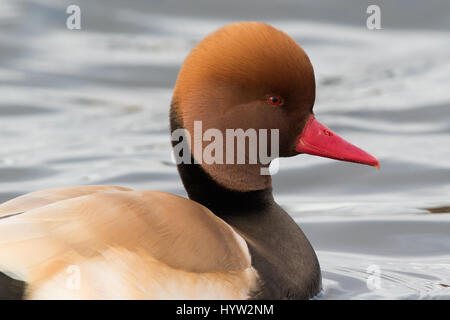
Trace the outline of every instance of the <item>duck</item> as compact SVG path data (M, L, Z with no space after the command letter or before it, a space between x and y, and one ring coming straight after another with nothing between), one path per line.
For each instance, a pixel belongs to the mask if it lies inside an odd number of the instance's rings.
M291 157L306 154L379 167L378 159L343 139L316 119L313 110L316 89L314 71L308 56L299 44L283 31L263 22L235 22L222 27L207 36L194 47L182 64L174 88L169 117L171 134L181 129L184 134L172 137L172 147L178 151L176 165L188 198L160 191L143 191L117 186L81 186L35 191L0 204L0 299L234 299L239 300L262 299L312 299L322 291L321 269L316 253L298 224L273 198L271 174L263 173L271 164L261 160L237 162L202 161L195 150L205 151L212 142L191 134L200 120L202 133L209 131L226 135L227 130L265 130L278 138L278 157ZM251 147L243 148L244 159L248 160ZM183 148L177 148L184 141Z

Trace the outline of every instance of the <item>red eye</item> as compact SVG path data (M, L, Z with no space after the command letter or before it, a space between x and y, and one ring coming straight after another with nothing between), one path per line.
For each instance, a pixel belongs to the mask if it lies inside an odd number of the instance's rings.
M279 106L283 104L283 101L281 97L279 96L273 95L275 96L272 96L268 97L268 102L273 105L275 106Z

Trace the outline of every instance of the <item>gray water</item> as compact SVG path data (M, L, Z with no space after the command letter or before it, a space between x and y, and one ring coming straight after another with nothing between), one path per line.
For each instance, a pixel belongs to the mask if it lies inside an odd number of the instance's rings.
M197 42L208 33L229 22L243 20L262 20L284 30L302 45L309 55L315 68L317 83L316 113L318 118L339 134L377 156L381 164L381 169L306 156L280 160L280 172L273 177L275 197L302 227L316 250L322 267L324 289L318 299L450 299L450 213L432 214L426 209L450 206L450 1L374 1L382 7L382 30L369 31L365 26L367 2L363 1L260 1L121 1L1 0L0 5L0 202L33 190L86 184L114 184L140 189L155 189L186 195L170 157L168 111L173 84L183 59ZM82 12L82 30L66 30L66 6L74 3L80 5ZM379 270L380 286L371 286L374 275L371 270Z

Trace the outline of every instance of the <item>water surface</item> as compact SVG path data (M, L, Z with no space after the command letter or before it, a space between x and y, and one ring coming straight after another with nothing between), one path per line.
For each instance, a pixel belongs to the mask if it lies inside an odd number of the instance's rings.
M67 1L35 0L31 1L3 0L0 6L0 180L0 202L36 189L93 184L114 184L140 189L155 189L186 195L170 157L168 114L172 88L179 67L190 49L206 34L227 23L238 20L263 20L284 30L303 46L312 60L317 77L317 99L315 109L318 118L341 135L377 156L381 163L381 171L364 166L305 156L280 160L280 172L273 178L276 200L288 210L306 233L316 250L322 267L324 289L319 299L409 298L416 299L450 299L450 213L433 214L424 208L450 206L450 34L449 3L445 1L410 2L399 1L397 6L381 1L383 30L371 31L365 28L365 2L344 1L340 6L331 1L319 1L313 4L302 1L284 1L277 6L270 1L237 1L214 3L210 1L132 1L76 1L82 7L82 30L72 31L65 28ZM380 271L380 288L374 288L366 283L374 267ZM416 10L403 8L410 3Z

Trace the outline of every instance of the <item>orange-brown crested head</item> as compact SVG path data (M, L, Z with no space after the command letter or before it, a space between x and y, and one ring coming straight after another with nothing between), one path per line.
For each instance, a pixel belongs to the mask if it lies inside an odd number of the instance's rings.
M178 77L172 102L172 118L192 135L189 141L192 155L197 160L202 161L203 154L196 153L200 149L210 155L209 159L224 159L217 150L222 151L227 159L233 148L224 143L216 143L221 134L228 140L227 132L231 130L249 133L249 136L241 135L241 141L247 139L244 150L241 154L246 161L239 165L239 148L235 148L230 163L206 162L200 164L213 180L230 189L243 191L256 190L269 187L271 183L270 175L261 175L261 168L267 169L268 162L261 161L263 155L273 155L271 141L276 140L277 156L285 157L303 153L340 160L360 163L378 167L378 160L374 157L343 139L315 119L312 111L315 98L315 80L313 68L308 57L301 47L285 33L267 24L255 22L230 24L209 35L196 46L185 60ZM256 141L251 134L266 129L266 149L261 152L261 138L265 135L258 135ZM213 129L204 135L196 135L196 121L201 121L201 134ZM257 160L252 159L256 150Z
M287 156L295 154L295 138L311 113L315 98L315 81L313 68L308 57L301 47L285 33L267 24L258 22L232 23L209 35L196 46L185 60L179 74L175 88L173 100L177 106L176 111L182 120L184 127L191 132L193 120L202 120L204 131L208 128L242 128L267 129L276 128L280 130L280 156Z
M295 149L296 138L311 114L315 98L315 81L313 68L308 57L301 47L285 33L265 23L252 22L230 24L209 35L196 46L185 60L178 76L172 102L172 112L191 135L194 131L194 121L202 121L202 132L214 128L225 134L227 129L257 130L266 128L269 133L267 139L271 142L270 129L277 129L279 133L277 148L280 156L291 156L299 153ZM243 165L219 164L202 164L203 169L214 179L229 188L240 190L253 190L270 186L270 176L260 175L261 163L251 164ZM229 152L223 144L224 153ZM202 141L203 149L208 144Z

